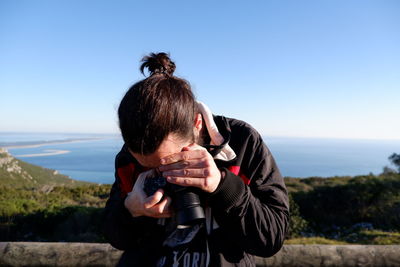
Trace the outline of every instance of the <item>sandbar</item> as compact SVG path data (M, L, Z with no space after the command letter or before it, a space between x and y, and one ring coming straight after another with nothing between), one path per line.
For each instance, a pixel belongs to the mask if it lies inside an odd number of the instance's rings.
M26 154L20 155L16 155L13 157L22 158L35 157L50 156L64 154L70 153L72 151L64 150L44 150L45 153Z

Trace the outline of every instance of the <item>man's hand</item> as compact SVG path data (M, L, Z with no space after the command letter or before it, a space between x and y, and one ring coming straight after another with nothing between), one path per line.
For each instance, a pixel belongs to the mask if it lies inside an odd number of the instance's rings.
M192 144L183 148L181 152L167 156L161 160L161 165L158 169L162 172L162 176L166 177L168 182L183 186L190 186L197 187L207 192L211 193L216 190L221 180L221 172L217 167L212 157L205 148L195 144Z
M125 207L127 208L133 217L144 216L152 217L157 218L167 218L172 216L171 199L170 197L163 198L164 194L163 188L158 190L151 196L147 197L146 193L143 191L144 181L146 178L154 175L154 170L150 170L140 174L138 177L132 190L127 196L124 202Z

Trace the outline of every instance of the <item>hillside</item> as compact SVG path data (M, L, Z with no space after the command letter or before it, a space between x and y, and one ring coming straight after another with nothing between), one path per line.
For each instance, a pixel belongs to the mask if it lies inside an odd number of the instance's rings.
M72 179L53 170L40 167L18 160L5 151L0 149L0 241L77 241L100 242L104 241L100 233L101 213L107 199L111 186L78 181Z
M89 183L74 180L64 175L58 173L57 171L30 164L15 158L4 149L0 148L0 184L3 186L9 186L15 188L41 188L44 190L56 186L77 186L84 185Z

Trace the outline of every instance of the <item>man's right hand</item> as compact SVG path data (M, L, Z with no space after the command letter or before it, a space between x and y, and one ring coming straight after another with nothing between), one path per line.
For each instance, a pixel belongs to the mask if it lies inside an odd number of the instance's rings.
M124 202L125 207L126 207L133 217L146 216L156 218L167 218L172 216L171 198L166 196L163 199L164 193L163 189L159 189L152 196L147 196L143 189L145 179L154 175L154 170L150 170L145 172L144 172L139 175L131 192L127 196Z

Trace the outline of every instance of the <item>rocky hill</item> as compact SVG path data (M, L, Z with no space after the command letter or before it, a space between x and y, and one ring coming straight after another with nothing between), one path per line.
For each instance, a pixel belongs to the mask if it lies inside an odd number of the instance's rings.
M53 170L29 164L15 158L2 148L0 154L0 242L5 241L65 241L104 242L101 232L102 211L109 194L111 186L84 182L74 180Z
M87 184L89 183L74 180L64 175L58 173L57 171L30 164L15 158L7 152L8 151L0 147L0 184L4 186L11 186L14 188L42 188L45 190L57 185L70 186L74 186Z

